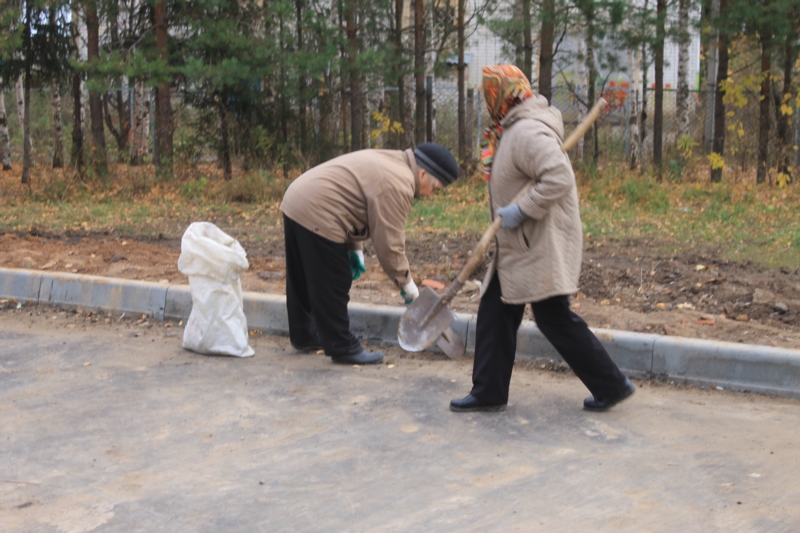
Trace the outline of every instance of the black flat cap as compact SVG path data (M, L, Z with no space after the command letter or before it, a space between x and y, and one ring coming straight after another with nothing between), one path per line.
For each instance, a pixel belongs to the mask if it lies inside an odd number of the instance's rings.
M414 153L418 165L427 171L446 186L454 182L459 177L459 168L456 160L449 150L445 147L441 145L433 143L422 143L415 148Z

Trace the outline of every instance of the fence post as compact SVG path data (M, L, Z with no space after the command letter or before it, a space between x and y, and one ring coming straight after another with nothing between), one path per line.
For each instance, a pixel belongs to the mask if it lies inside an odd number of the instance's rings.
M433 142L433 76L427 76L426 79L426 142Z
M482 95L479 91L477 95L476 110L476 122L477 126L476 141L477 146L480 147L481 137L482 139L481 108L481 99Z
M151 87L148 91L149 107L150 131L152 151L152 161L154 165L157 160L157 152L155 138L155 118L153 96L153 90Z
M463 132L464 137L466 140L466 152L465 156L468 161L462 162L470 171L473 164L473 145L471 141L469 141L469 136L468 132L473 122L473 118L475 110L474 93L474 89L470 87L467 91L467 97L466 101L467 107L466 111L465 128L467 131Z
M631 113L630 100L630 87L626 87L625 110L625 139L624 143L625 149L625 153L626 161L630 156L630 117Z

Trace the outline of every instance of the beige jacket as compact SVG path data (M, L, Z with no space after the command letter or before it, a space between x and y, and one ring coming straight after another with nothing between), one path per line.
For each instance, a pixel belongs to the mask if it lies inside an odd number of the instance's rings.
M563 123L560 112L554 107L549 107L546 98L536 95L511 110L502 122L503 133L494 158L489 186L491 214L494 220L496 210L509 204L517 193L533 180L534 187L519 203L520 209L528 216L518 228L511 230L500 230L497 235L495 260L488 270L483 286L485 290L497 270L503 298L508 303L517 304L540 301L556 295L567 295L577 291L582 257L582 229L575 177L568 156L560 149L563 138Z
M287 190L280 207L285 215L305 228L333 242L347 244L349 250L362 249L364 240L371 238L379 262L388 275L401 287L411 280L409 264L405 254L405 224L414 199L419 196L419 170L412 150L401 151L368 149L345 154L312 168L293 181Z

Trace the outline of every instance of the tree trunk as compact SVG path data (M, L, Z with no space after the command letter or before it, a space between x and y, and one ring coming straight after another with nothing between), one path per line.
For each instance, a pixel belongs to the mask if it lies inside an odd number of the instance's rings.
M532 41L531 4L531 0L522 0L521 4L522 10L523 40L523 59L522 70L529 80L533 81L532 62L533 45Z
M356 64L356 57L358 52L357 11L356 0L347 0L346 15L346 27L348 43L348 58L351 111L350 121L351 125L351 151L361 150L365 147L362 145L364 130L363 124L364 114L363 99L359 68Z
M340 35L340 53L343 61L340 65L340 85L341 91L340 95L341 101L340 105L341 111L342 144L341 151L347 151L349 145L348 138L348 108L347 85L347 60L348 56L345 43L346 39L346 29L344 0L338 0L338 8Z
M585 4L584 13L586 24L586 32L585 36L586 44L587 91L587 112L594 103L596 96L597 70L595 58L595 19L594 0L588 0ZM595 122L584 136L584 157L590 160L593 164L597 164L599 157L597 124Z
M89 90L89 101L92 136L92 148L91 163L97 175L104 179L108 179L108 171L103 117L102 94L95 90ZM97 9L94 0L90 0L86 6L87 45L88 61L90 65L99 59L99 21Z
M172 177L173 169L173 130L171 112L170 89L171 84L167 81L156 87L155 110L155 144L154 151L157 178L168 179ZM168 26L166 4L164 0L158 0L154 6L154 15L156 46L159 58L168 62Z
M759 125L757 162L756 183L765 183L768 170L768 151L770 127L770 88L771 82L770 78L771 70L771 35L766 28L761 28L760 36L761 46L761 76L759 114Z
M425 51L424 32L425 28L424 5L424 0L414 0L415 28L415 41L414 62L415 84L416 103L415 118L415 145L425 141L426 121L425 105L426 101L425 88L425 74L426 70L425 59Z
M307 150L307 131L306 104L307 98L306 91L306 78L303 71L304 67L301 66L298 75L298 106L299 138L299 147L301 154L305 154ZM303 18L304 0L295 0L296 22L297 50L298 54L302 54L304 50L304 35Z
M647 133L648 85L647 44L642 43L641 57L642 63L642 93L641 106L639 118L638 131L639 162L640 172L644 172L648 168L649 164L648 144L646 140ZM645 11L647 8L647 0L645 0Z
M707 72L706 79L704 138L704 150L708 152L709 148L713 151L713 147L717 85L717 79L719 52L719 30L710 30L720 11L720 0L711 0L711 11L708 18L711 22L709 24L709 33L715 32L715 36L708 46Z
M726 31L720 30L717 43L718 55L718 68L716 77L717 83L715 90L714 121L714 132L712 149L712 153L724 159L725 129L725 106L723 102L723 91L722 86L727 80L728 74L729 48L729 37ZM717 183L722 181L722 175L723 165L716 168L712 165L711 174L710 178L712 183ZM725 13L728 4L728 0L720 0L720 13Z
M10 140L8 130L7 117L4 92L0 89L0 159L2 162L3 171L12 170Z
M31 67L30 62L26 61L24 89L24 117L23 130L24 138L22 182L24 184L30 184L30 169L32 166L32 147L30 131L30 99L31 77Z
M221 130L220 134L221 146L220 154L222 157L224 175L224 179L228 180L232 179L232 166L230 145L229 138L229 128L228 111L224 103L225 99L221 96L220 99L219 109Z
M639 150L637 125L639 118L639 93L638 89L641 75L639 51L638 47L630 47L627 52L627 66L630 78L630 82L627 91L627 103L628 101L627 115L626 134L629 140L629 150L627 154L629 170L634 170L638 163ZM632 3L631 0L627 0L629 7Z
M126 108L124 99L122 95L122 90L116 90L112 93L105 93L102 98L104 117L106 126L114 138L117 145L118 160L119 164L124 162L124 155L128 148L128 144L130 133L130 113ZM111 106L117 113L117 120L119 127L115 127L112 117L112 113L108 103L112 101Z
M134 117L131 126L131 134L129 162L130 166L137 166L141 164L141 157L140 152L142 144L141 141L141 119L140 115L142 100L144 95L140 84L142 83L139 79L132 80L134 89L131 96L130 105L133 106Z
M82 102L81 75L76 72L73 75L72 97L73 95L73 120L72 141L71 156L72 166L83 176L84 161L83 161Z
M82 78L80 72L74 71L72 77L73 121L71 155L71 165L83 176L84 163L83 156L83 137L84 123L82 97ZM80 34L80 14L77 10L77 3L73 2L71 9L72 23L72 30L75 36L76 60L80 61L80 48L82 41Z
M657 21L655 51L655 90L654 109L653 156L653 161L656 168L658 182L662 177L663 121L663 93L664 85L663 81L664 67L665 24L666 14L666 0L657 0Z
M688 30L689 26L689 14L688 10L689 0L679 0L678 35L678 43L679 47L678 56L678 81L676 107L678 127L678 136L689 135L689 127L690 123L689 110L689 94L688 73L689 49L691 38Z
M778 144L778 172L787 176L790 183L794 180L790 170L790 156L792 152L793 145L791 141L791 129L789 125L789 118L795 115L785 115L781 110L782 105L791 105L792 89L792 70L796 55L796 51L792 43L793 35L787 35L783 63L783 88L782 92L777 89L777 82L775 83L773 91L776 114Z
M51 112L53 131L53 159L52 164L53 168L62 168L64 165L64 157L62 124L61 101L58 84L54 82L51 85Z
M404 131L399 134L400 141L397 148L407 148L412 144L411 139L411 127L408 120L406 107L405 70L402 65L403 61L404 51L402 36L403 24L403 14L404 0L395 0L395 31L394 42L395 62L397 70L397 79L396 83L398 91L398 117Z
M20 75L17 80L15 85L18 121L23 140L23 145L28 144L30 148L28 163L31 167L35 167L35 160L33 148L30 137L30 131L25 129L26 107L27 98L25 90L24 75Z
M555 0L543 0L541 13L542 21L540 43L539 66L539 93L548 99L548 103L552 103L552 76L554 35Z
M457 79L458 93L457 113L458 115L458 158L462 169L466 169L468 163L467 159L466 148L467 141L466 120L465 83L465 67L464 58L465 36L465 6L466 0L458 0L457 42L458 50L458 81Z
M578 101L576 113L578 123L582 122L585 117L588 109L580 103L588 101L585 87L588 87L587 79L588 75L586 72L584 47L586 43L577 38L576 69L576 82L575 95ZM586 142L587 137L585 134L576 145L577 159L583 159L587 157L588 150L588 146Z
M33 164L33 156L30 131L30 97L32 62L32 46L31 39L32 13L33 9L32 2L29 1L25 3L25 25L23 37L24 65L24 105L18 109L23 113L23 120L22 129L24 146L23 147L23 166L21 180L22 184L30 184L30 169Z

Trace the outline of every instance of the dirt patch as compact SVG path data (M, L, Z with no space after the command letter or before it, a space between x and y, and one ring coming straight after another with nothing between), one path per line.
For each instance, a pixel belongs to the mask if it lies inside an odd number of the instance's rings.
M573 298L573 307L591 326L640 332L786 347L800 349L800 269L766 269L748 262L738 263L716 257L713 250L691 249L679 254L662 254L660 243L645 241L588 241L584 255L579 293ZM68 232L60 235L6 233L0 237L0 266L58 271L170 283L187 283L186 278L177 269L180 239L143 240L110 234ZM415 278L426 278L448 283L464 263L477 240L475 236L439 236L411 239L406 243ZM244 290L282 294L285 290L285 267L281 230L277 228L258 242L242 241L250 261L250 269L241 277ZM351 295L353 301L393 305L401 305L399 292L381 270L369 246L366 251L367 273L354 283ZM477 312L479 284L474 282L455 298L451 308L461 312ZM487 260L472 277L479 282L486 268ZM234 235L233 228L222 228Z

